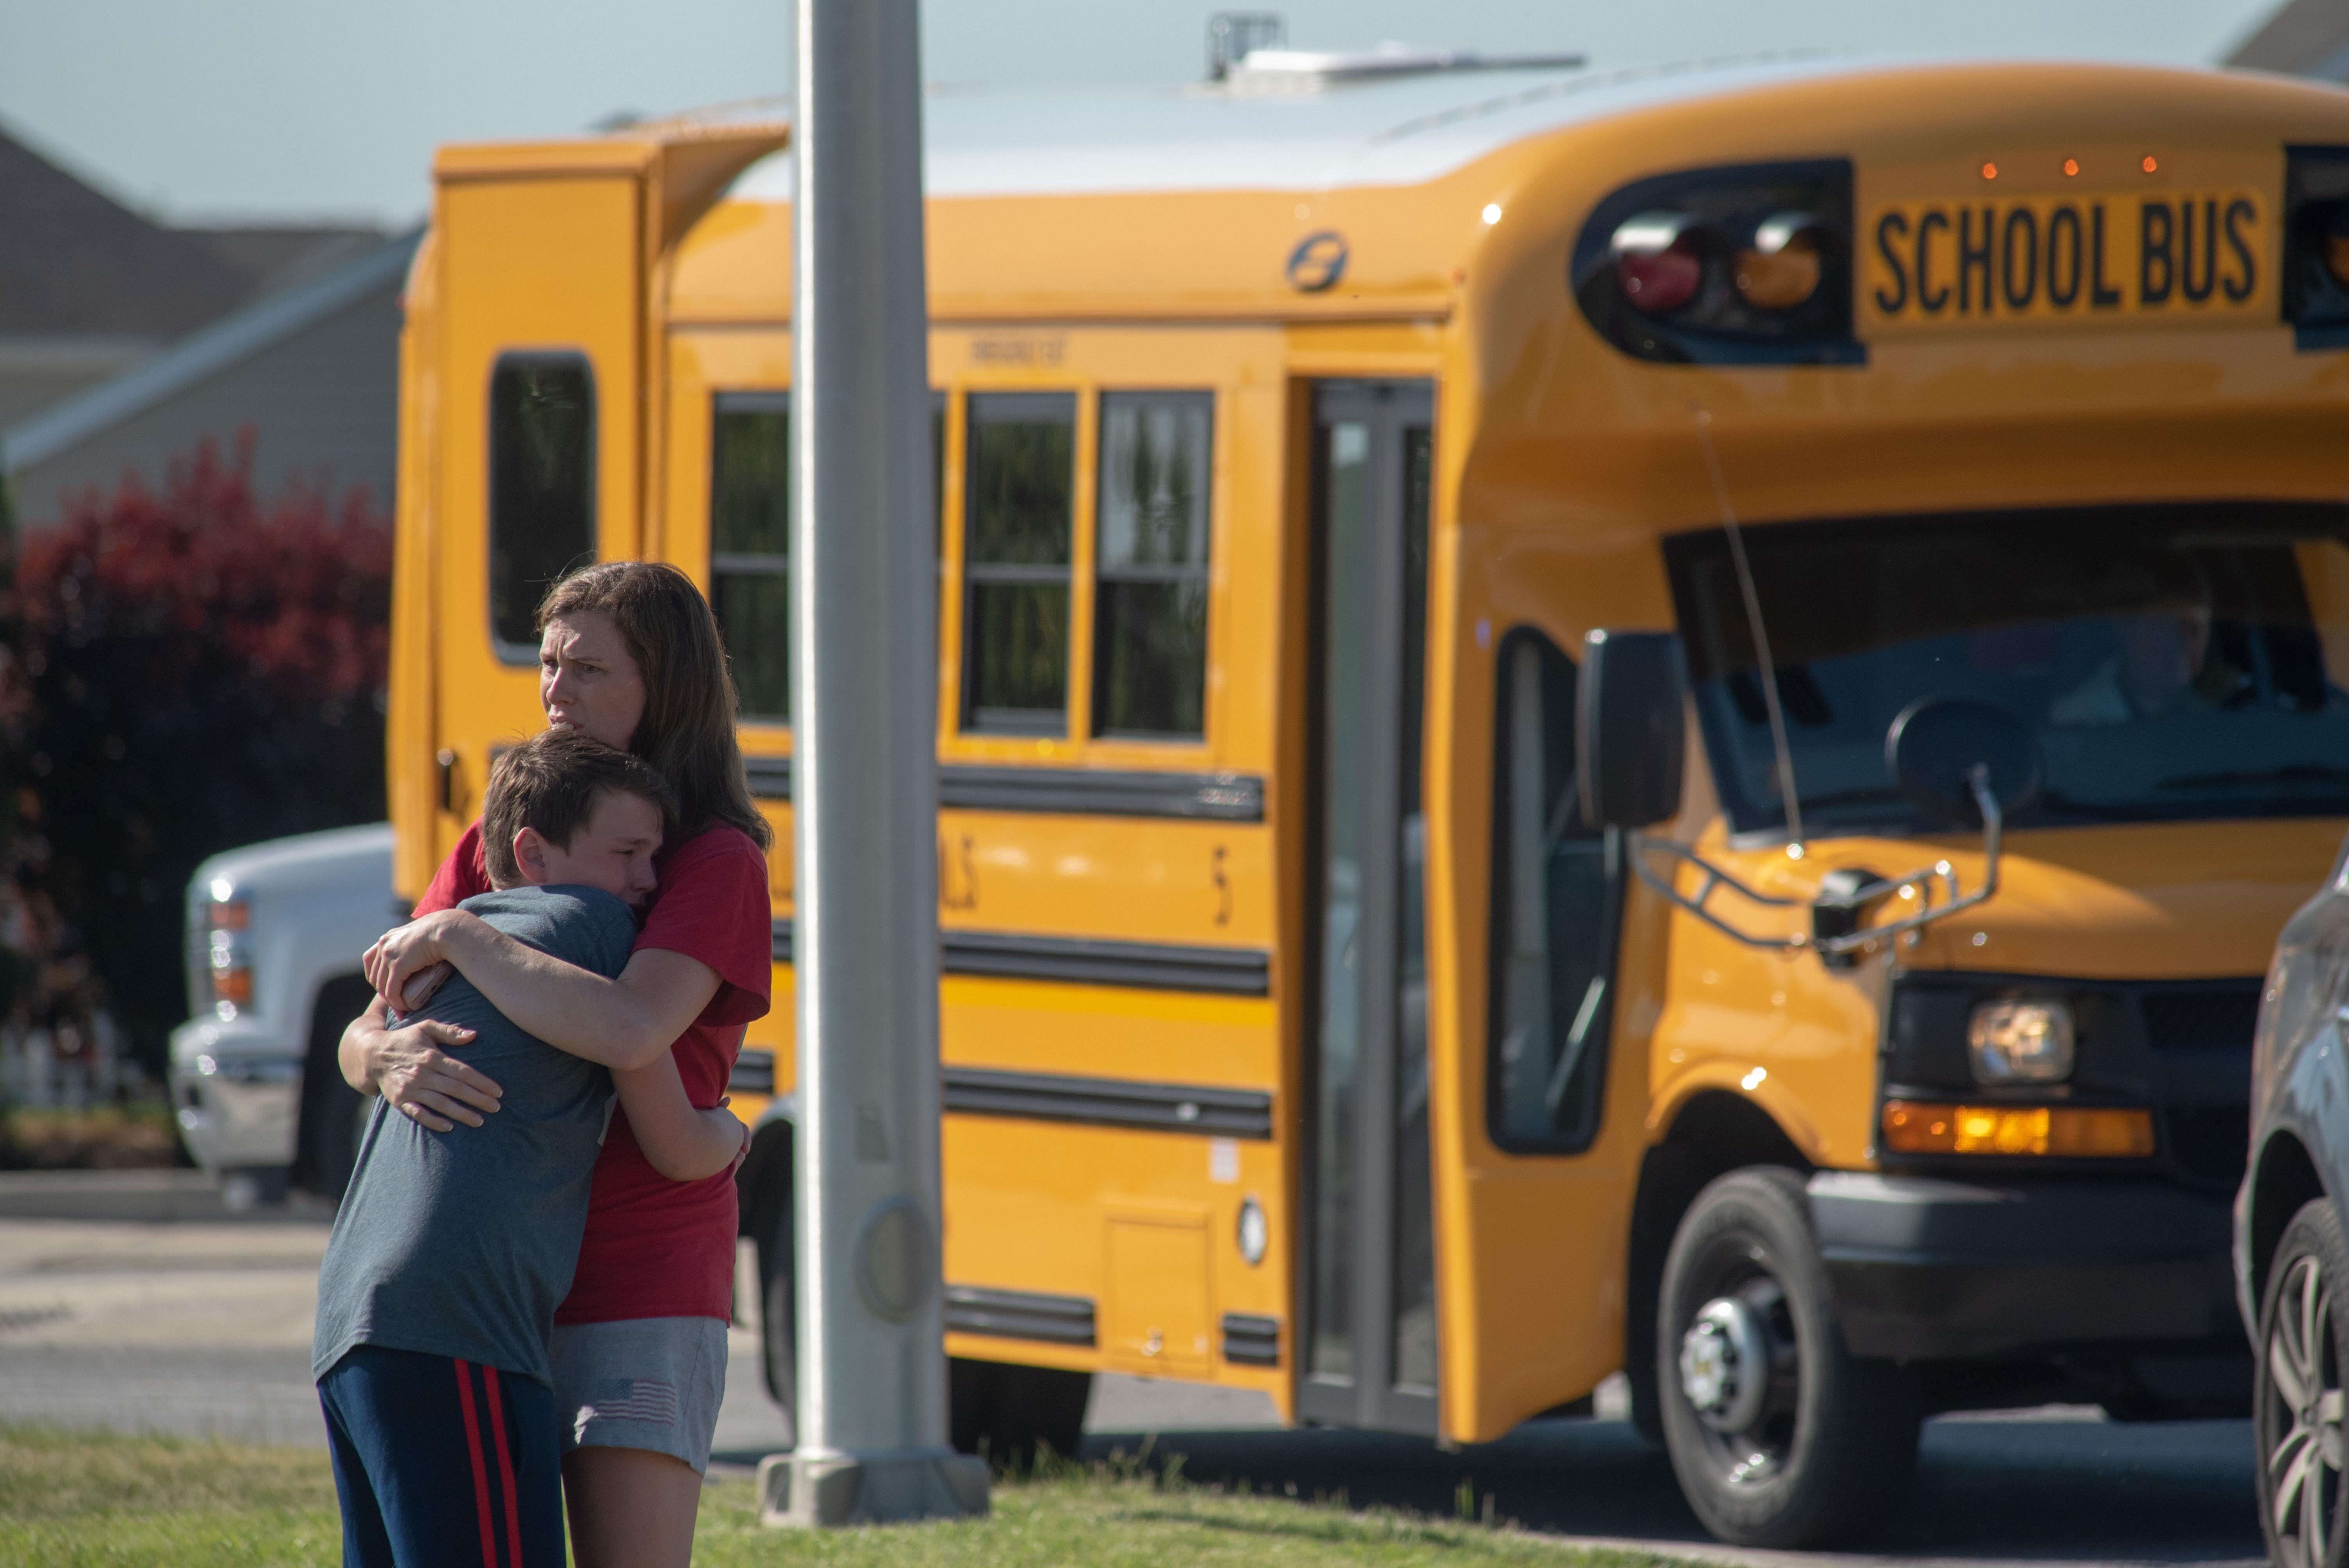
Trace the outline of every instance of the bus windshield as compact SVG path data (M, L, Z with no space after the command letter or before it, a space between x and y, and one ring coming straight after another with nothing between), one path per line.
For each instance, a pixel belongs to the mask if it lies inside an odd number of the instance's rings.
M1748 527L1743 534L1776 672L1805 832L1939 830L1896 788L1886 764L1886 732L1902 710L1922 698L1965 697L1998 704L2033 729L2044 761L2045 789L2010 825L2028 827L2173 820L2349 815L2349 508L2334 504L2221 501L1884 518ZM1783 830L1785 819L1754 641L1726 532L1717 530L1671 537L1665 549L1705 744L1733 831Z

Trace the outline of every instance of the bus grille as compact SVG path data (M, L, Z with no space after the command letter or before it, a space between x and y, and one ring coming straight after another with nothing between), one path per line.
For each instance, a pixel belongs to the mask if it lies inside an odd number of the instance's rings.
M2172 1106L2165 1113L2169 1144L2178 1165L2191 1177L2231 1185L2240 1181L2247 1167L2249 1146L2249 1110L2245 1106L2203 1107Z
M2246 1070L2257 1017L2261 982L2256 979L2189 989L2149 991L2140 1000L2149 1043L2158 1050L2220 1048L2240 1048L2246 1055Z
M2207 1064L2178 1078L2197 1087L2186 1097L2173 1091L2162 1113L2170 1156L2183 1174L2199 1181L2231 1186L2240 1181L2248 1161L2251 1055L2262 981L2248 979L2147 987L2137 995L2145 1037L2154 1052L2169 1057L2191 1053Z

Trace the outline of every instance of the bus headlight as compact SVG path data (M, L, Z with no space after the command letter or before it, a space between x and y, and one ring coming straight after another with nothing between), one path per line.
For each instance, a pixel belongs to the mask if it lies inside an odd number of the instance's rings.
M2062 1001L2005 999L1982 1003L1972 1009L1968 1030L1969 1055L1975 1081L1986 1084L2062 1081L2072 1074L2075 1058L2075 1033L2070 1006Z

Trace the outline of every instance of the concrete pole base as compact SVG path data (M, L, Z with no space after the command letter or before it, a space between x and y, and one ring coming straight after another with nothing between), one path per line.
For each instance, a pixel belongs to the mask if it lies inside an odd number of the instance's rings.
M988 1515L990 1475L986 1461L977 1457L936 1450L877 1456L790 1453L768 1456L759 1465L761 1523L771 1526L831 1527Z

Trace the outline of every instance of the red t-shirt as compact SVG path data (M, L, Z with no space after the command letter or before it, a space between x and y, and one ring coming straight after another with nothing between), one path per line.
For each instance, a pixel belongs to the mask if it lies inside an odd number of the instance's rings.
M738 1222L736 1186L730 1171L695 1181L672 1181L652 1168L621 1110L615 1114L594 1173L591 1205L572 1290L555 1315L561 1325L671 1316L730 1317ZM708 1109L723 1095L748 1023L767 1014L771 1001L771 915L764 856L753 840L734 826L719 823L662 852L658 883L635 946L684 953L716 970L720 983L711 1001L671 1047L689 1100ZM478 821L460 841L415 908L418 914L452 906L489 887Z

